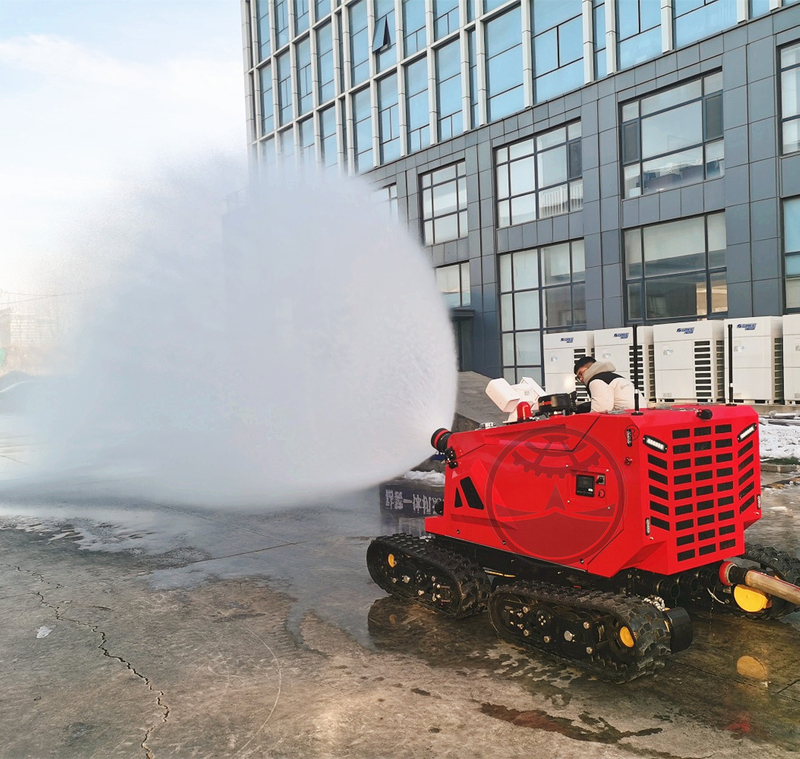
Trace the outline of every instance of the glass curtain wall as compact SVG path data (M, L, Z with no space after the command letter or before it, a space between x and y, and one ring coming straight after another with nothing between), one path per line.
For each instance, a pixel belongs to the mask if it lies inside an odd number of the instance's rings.
M435 50L437 94L438 140L446 140L463 132L461 73L461 46L459 38Z
M426 47L426 34L425 3L418 0L403 0L404 56L410 56Z
M579 87L584 83L582 8L581 0L559 0L559 2L544 2L532 0L533 39L534 83L535 101L541 102Z
M408 147L409 151L414 152L430 145L430 116L428 100L428 85L427 58L423 57L407 66L405 71L406 81L406 112Z
M737 0L673 0L675 47L685 46L716 33L726 28L735 26L737 22L736 4Z
M489 21L485 26L487 108L489 121L496 120L521 110L524 106L523 64L521 30L521 10L519 6Z
M617 0L618 63L620 68L626 68L658 56L662 50L661 33L661 4L652 0Z
M381 163L390 162L400 157L400 137L397 74L392 74L378 82L379 131L380 159Z

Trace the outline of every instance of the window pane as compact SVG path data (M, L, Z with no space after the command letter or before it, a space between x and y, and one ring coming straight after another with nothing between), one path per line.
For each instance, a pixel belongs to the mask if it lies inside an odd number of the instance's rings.
M406 56L410 55L424 48L426 44L425 11L425 4L419 0L403 0L403 8L405 51Z
M736 0L713 0L705 4L699 3L689 3L681 0L675 4L675 47L682 47L736 24ZM694 4L702 6L684 15L679 15L681 7L690 7Z
M449 182L439 185L433 188L433 201L434 215L438 216L456 211L458 206L457 199L457 190L455 182Z
M471 302L470 277L470 273L469 262L460 263L461 287L461 302L462 306L469 306Z
M565 287L548 288L544 290L545 305L544 326L548 328L561 327L572 327L571 287L567 286Z
M436 244L451 240L458 239L459 235L458 222L458 216L454 214L446 217L438 217L434 218L434 241Z
M444 295L446 303L450 307L457 307L461 305L461 293L460 270L459 264L452 266L439 267L435 271L437 285L440 291Z
M639 132L639 120L622 125L622 143L623 163L627 165L640 159Z
M649 192L658 191L680 186L691 182L702 181L704 177L703 148L698 147L687 151L657 158L642 164L643 179L642 184L643 190Z
M704 105L705 109L705 140L712 140L723 137L723 129L722 93L706 98Z
M289 51L277 57L278 95L279 121L281 126L292 120L292 102L291 69Z
M566 131L564 127L552 130L536 137L536 148L538 151L542 151L553 146L557 145L566 141Z
M517 290L538 287L539 282L538 269L538 256L536 250L532 251L522 251L513 254L513 260L514 288Z
M628 284L627 291L627 306L628 318L631 320L642 320L642 307L641 303L642 293L642 287L640 282L637 282Z
M510 193L510 169L508 164L502 164L496 168L496 177L497 195L499 199L507 198Z
M640 196L642 191L641 184L640 167L638 163L624 168L623 175L624 175L625 197L628 198Z
M797 68L782 72L781 79L782 115L784 118L795 116L799 114L800 94L800 69Z
M705 274L699 273L646 281L645 286L647 319L653 320L686 318L705 315L707 311L706 282Z
M579 60L548 74L536 78L535 87L536 102L548 100L556 96L580 87L584 84L583 77L583 63Z
M558 32L559 64L563 66L583 58L583 45L582 18L579 16L560 26Z
M430 114L428 100L428 90L427 59L424 57L406 67L406 90L409 149L413 151L427 147L430 141L429 132Z
M351 69L352 83L354 85L366 80L369 74L369 54L370 48L368 36L366 0L360 0L349 8L350 18Z
M559 0L556 2L539 2L533 2L533 23L534 29L538 32L542 31L561 23L577 15L581 15L581 0Z
M643 232L644 246L645 274L649 276L660 274L667 274L705 268L705 225L703 217L698 217L644 228Z
M790 309L800 308L800 278L792 279L787 278L785 283L786 293L786 307Z
M642 276L641 232L638 230L625 231L624 235L626 271L626 277L638 277Z
M539 332L525 332L516 334L516 362L518 365L529 364L541 364L541 341Z
M800 198L784 201L784 244L786 252L800 252Z
M516 195L531 192L535 190L533 156L513 162L509 165L510 184L511 194Z
M706 178L711 179L719 177L724 174L724 141L720 140L706 145Z
M488 22L485 27L487 96L489 109L489 119L494 120L522 109L524 104L523 93L523 70L521 32L521 9L517 7Z
M645 98L641 101L641 114L643 116L692 100L701 96L701 81L694 81L681 86L672 88L656 95Z
M577 284L572 287L573 309L573 326L586 326L586 309L585 288L585 284Z
M800 118L783 123L783 153L794 152L800 150Z
M556 28L538 36L534 40L534 57L535 71L537 76L554 70L558 67L558 37Z
M330 107L325 110L320 112L320 117L322 148L322 161L325 167L335 166L338 161L338 154L336 134L336 116L334 107Z
M274 116L273 91L271 68L269 65L260 70L261 103L262 117L262 134L266 134L271 132L275 129Z
M511 255L504 255L499 257L500 283L500 288L501 292L507 292L512 289L511 268ZM798 223L800 223L800 219L798 219Z
M538 154L537 158L538 170L538 183L540 187L544 187L555 184L566 182L567 178L566 145L561 146Z
M500 301L501 309L501 329L506 330L514 330L513 311L513 295L511 294L501 295Z
M568 242L564 244L542 248L543 278L543 284L546 285L569 283L571 278L570 253L570 246Z
M715 272L710 275L711 291L711 311L714 313L726 313L728 310L727 285L725 272Z
M724 213L707 216L707 223L708 244L709 260L709 267L712 268L722 267L726 265L726 238L725 215Z
M619 67L623 69L651 59L660 55L662 51L661 34L660 26L623 40L618 44L619 56Z
M543 190L538 193L539 215L542 218L563 214L569 212L569 206L568 185L562 185Z
M781 67L783 68L800 64L800 45L794 45L781 50Z
M641 123L642 137L642 157L645 158L682 149L694 145L700 144L703 140L702 104L698 101L693 103L642 119Z
M309 0L294 0L295 16L295 35L309 28Z
M513 366L515 363L515 356L514 337L513 333L507 333L502 335L502 358L504 366Z
M572 270L573 268L572 281L574 282L585 281L585 263L584 240L577 240L572 243Z
M333 47L331 23L329 22L316 31L318 62L319 94L319 102L323 103L335 96Z
M312 107L312 76L310 42L309 36L296 45L296 59L298 82L297 81L299 102L298 115L302 115L308 112Z
M533 193L529 195L524 195L512 198L511 203L511 224L519 224L535 220L536 218L536 197Z

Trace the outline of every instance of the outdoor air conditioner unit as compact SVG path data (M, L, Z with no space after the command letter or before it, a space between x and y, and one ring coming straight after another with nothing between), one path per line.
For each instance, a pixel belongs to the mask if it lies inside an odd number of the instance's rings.
M733 375L733 401L771 403L782 402L784 397L783 374L783 334L781 317L768 316L766 317L748 317L725 320L725 351L726 363L732 355ZM730 367L726 366L726 391L729 380ZM729 344L731 337L733 347L731 352Z
M653 332L656 398L660 401L682 401L706 403L720 401L724 399L724 327L721 321L699 321L654 325Z
M548 334L544 334L544 369L545 389L548 394L563 393L570 393L577 390L577 399L579 403L587 401L589 397L586 388L580 384L576 387L574 364L576 360L587 355L592 355L593 345L593 333L586 331L576 332Z
M597 330L594 333L594 356L599 361L609 361L614 364L617 371L621 372L631 380L637 379L638 388L647 400L656 400L653 331L653 327L637 327L637 357L634 353L633 327L621 327L621 328Z
M783 351L784 383L784 398L787 403L800 403L800 314L791 314L783 316Z

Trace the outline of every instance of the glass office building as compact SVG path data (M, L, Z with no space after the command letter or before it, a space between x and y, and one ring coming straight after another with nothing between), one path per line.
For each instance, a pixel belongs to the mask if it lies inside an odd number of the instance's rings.
M698 319L781 314L800 310L800 4L789 0L242 0L251 166L256 173L273 171L278 158L366 177L425 246L454 320L462 368L515 380L524 374L541 380L543 337L546 333Z

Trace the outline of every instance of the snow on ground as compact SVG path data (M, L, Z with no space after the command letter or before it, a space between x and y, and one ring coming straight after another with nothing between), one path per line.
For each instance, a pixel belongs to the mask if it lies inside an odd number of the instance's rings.
M420 481L430 485L439 486L444 486L445 474L432 471L422 471L412 470L404 474L402 478L413 480Z
M800 425L786 425L766 424L762 421L759 426L760 446L760 454L762 459L795 457L800 459Z

